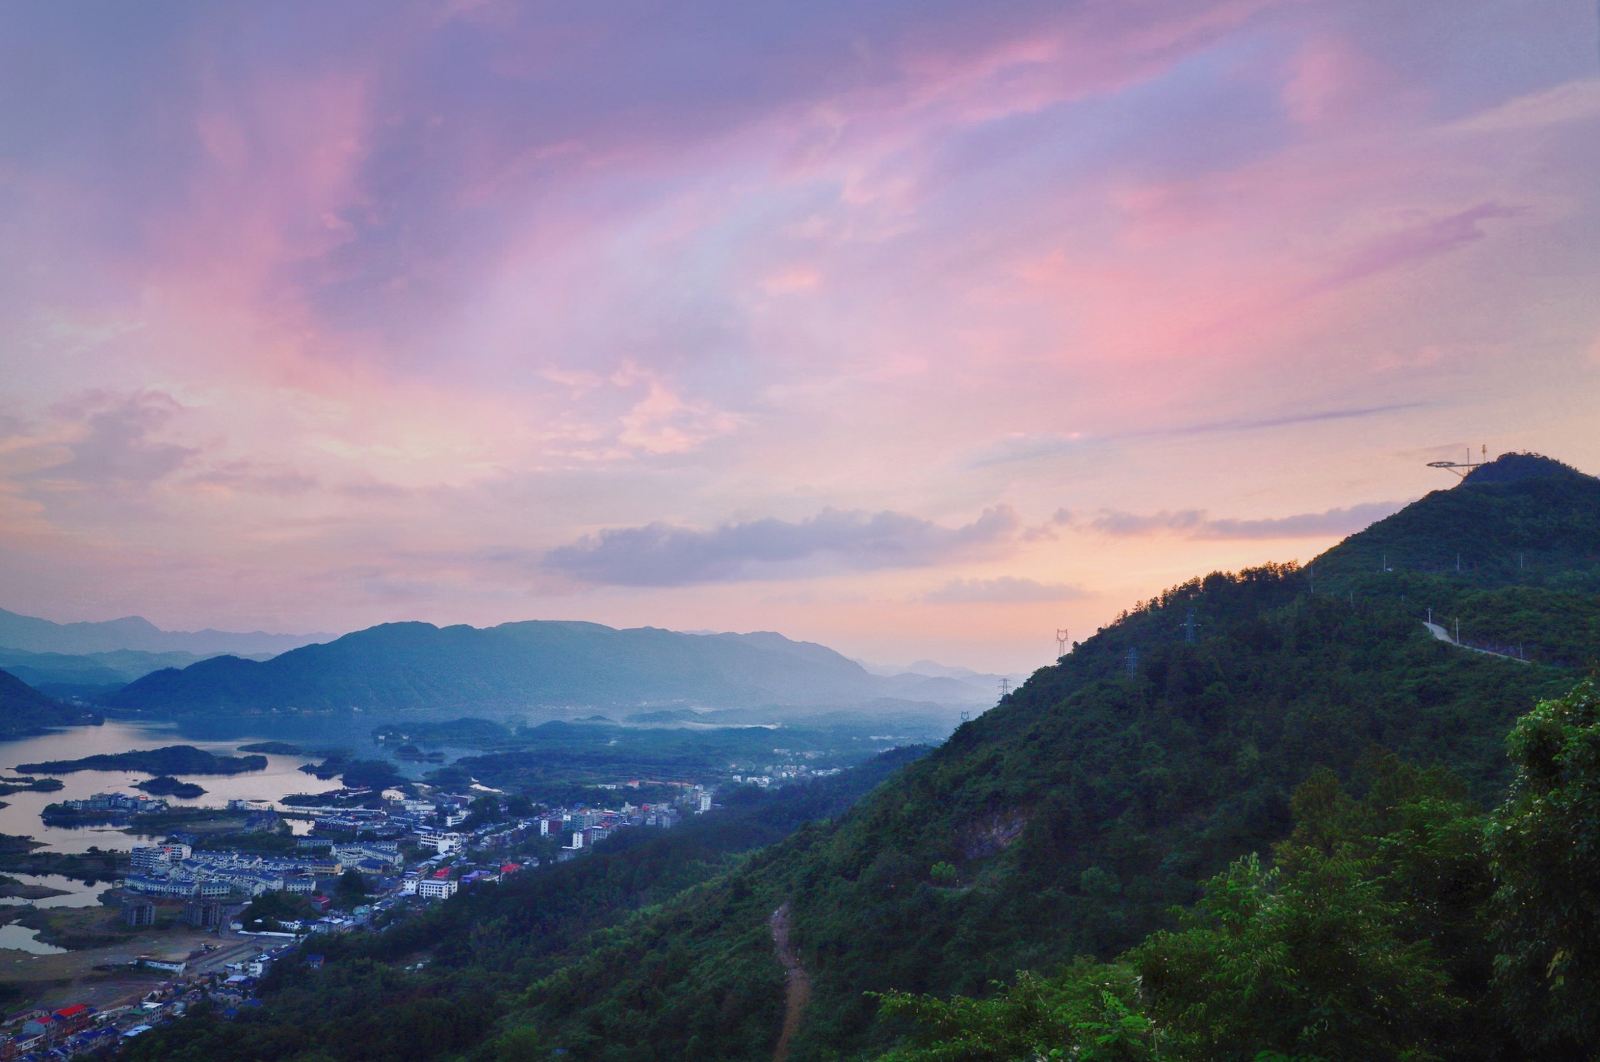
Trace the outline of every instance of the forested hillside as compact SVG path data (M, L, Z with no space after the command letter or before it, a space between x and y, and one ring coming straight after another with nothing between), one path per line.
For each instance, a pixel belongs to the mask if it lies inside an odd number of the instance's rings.
M1415 892L1351 893L1364 860L1384 862L1384 880L1413 864L1394 854L1388 812L1418 802L1439 812L1437 826L1457 844L1508 791L1507 733L1537 702L1567 693L1600 649L1590 634L1600 605L1587 532L1600 510L1592 480L1537 462L1534 473L1437 492L1304 568L1274 565L1190 581L1138 606L884 784L835 823L809 825L730 870L554 954L508 892L478 902L498 932L466 934L436 955L442 973L478 987L471 1001L430 995L431 1019L454 1034L418 1042L415 1058L642 1058L770 1058L777 1037L783 986L768 919L784 904L813 993L790 1058L867 1056L906 1043L929 1058L1011 1057L939 1051L963 1026L936 1002L878 992L985 995L1023 969L1051 978L1076 956L1124 957L1123 968L1203 971L1238 959L1228 934L1253 932L1264 947L1281 945L1281 926L1251 921L1269 896L1349 898L1353 923L1318 925L1332 946L1357 941L1377 963L1390 944L1404 951L1427 934L1395 905L1433 902ZM1192 1007L1149 1011L1120 976L1091 966L1048 983L1051 1007L1028 1002L1040 982L1027 979L1001 997L993 1028L1017 1023L1007 1000L1069 1038L1082 1000L1121 999L1131 1036ZM1444 969L1420 959L1374 990L1416 994L1413 1011L1377 1010L1417 1015L1419 1058L1440 1049L1436 1030L1483 990L1485 954L1462 942ZM303 986L327 1008L356 1006L398 1022L417 994L398 974L381 984L333 964ZM1531 662L1469 651L1434 639L1420 622L1430 608L1460 610L1476 602L1471 624L1508 623ZM1180 1058L1244 1050L1389 1052L1398 1040L1299 1040L1282 1031L1192 1037L1173 1049ZM1422 571L1402 567L1445 538L1522 552L1550 542L1526 582L1485 561ZM1348 854L1304 838L1331 825L1314 801L1368 801L1370 822L1347 825ZM245 1039L260 1058L312 1058L304 1042ZM1273 986L1304 998L1351 971L1322 970L1323 981ZM1529 966L1550 952L1507 938ZM508 960L522 947L539 958L524 965ZM1559 1042L1526 1043L1561 1058ZM1287 1006L1266 993L1251 1008ZM1467 889L1490 880L1465 869ZM335 1058L379 1057L349 1048ZM1172 911L1199 903L1180 923ZM1370 806L1375 787L1390 803Z
M61 703L39 692L8 672L0 671L0 740L21 737L44 732L49 727L90 724L98 721L99 717L90 711Z

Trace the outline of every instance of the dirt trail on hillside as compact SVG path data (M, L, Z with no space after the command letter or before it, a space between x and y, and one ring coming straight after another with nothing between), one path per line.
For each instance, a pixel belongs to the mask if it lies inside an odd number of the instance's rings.
M786 982L785 1014L780 1037L773 1053L773 1062L786 1062L794 1035L798 1030L802 1015L811 995L810 978L790 940L791 918L790 905L786 902L772 913L769 922L776 954L785 971Z

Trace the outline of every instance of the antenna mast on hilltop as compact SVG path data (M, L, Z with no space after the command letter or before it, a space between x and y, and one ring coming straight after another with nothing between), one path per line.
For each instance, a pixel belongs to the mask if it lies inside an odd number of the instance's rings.
M1011 690L1011 684L1008 677L1002 677L999 681L999 687L1000 699L1004 699L1008 695Z
M1426 467L1449 470L1463 479L1473 470L1487 463L1487 449L1485 444L1480 447L1480 462L1472 462L1469 447L1466 455L1467 459L1464 463L1445 461L1430 462Z
M1058 647L1057 659L1059 660L1066 655L1069 641L1069 630L1065 628L1057 628L1055 636Z

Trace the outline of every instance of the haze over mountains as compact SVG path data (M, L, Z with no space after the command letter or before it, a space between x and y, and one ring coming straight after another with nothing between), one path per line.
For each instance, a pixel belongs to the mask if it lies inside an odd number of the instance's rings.
M519 712L533 707L588 706L821 707L869 704L886 698L966 706L981 702L988 692L954 679L913 675L877 676L832 649L771 633L694 635L652 628L618 629L585 622L527 621L480 629L467 626L438 627L418 622L379 625L323 644L302 647L263 662L224 657L150 674L110 697L113 707L174 712L351 709L437 713Z
M389 623L344 636L161 630L142 618L63 624L0 610L0 667L49 695L142 709L258 711L284 708L449 711L564 705L814 706L857 706L882 699L968 708L990 703L998 677L925 662L907 669L868 669L830 649L771 633L676 632L647 628L624 631L582 622L529 621L480 630L463 626L440 628L424 623ZM290 658L260 670L253 666L287 653Z
M91 654L131 650L155 653L179 652L201 657L227 653L242 655L273 654L333 637L328 634L273 634L259 631L244 633L208 629L190 632L164 631L142 617L132 616L108 621L57 623L0 609L0 647L36 653Z

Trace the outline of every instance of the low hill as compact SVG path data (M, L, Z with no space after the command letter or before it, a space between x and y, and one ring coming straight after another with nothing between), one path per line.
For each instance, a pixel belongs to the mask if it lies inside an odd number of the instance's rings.
M258 631L245 633L209 629L187 632L162 630L144 618L136 616L107 621L59 623L0 609L0 647L36 653L87 654L132 650L155 653L180 652L203 656L224 653L257 655L276 653L332 637L324 634L293 635L273 634Z
M777 705L814 707L861 704L895 694L897 682L875 676L829 648L768 633L693 635L652 628L616 629L587 622L530 621L485 628L407 623L385 624L259 662L223 657L149 675L119 691L109 701L114 707L168 712L372 709L458 714L488 710L518 711L534 707L685 705L716 707Z
M43 733L49 728L70 725L91 725L100 721L97 715L84 709L66 705L47 696L8 672L0 671L0 740L8 740Z

